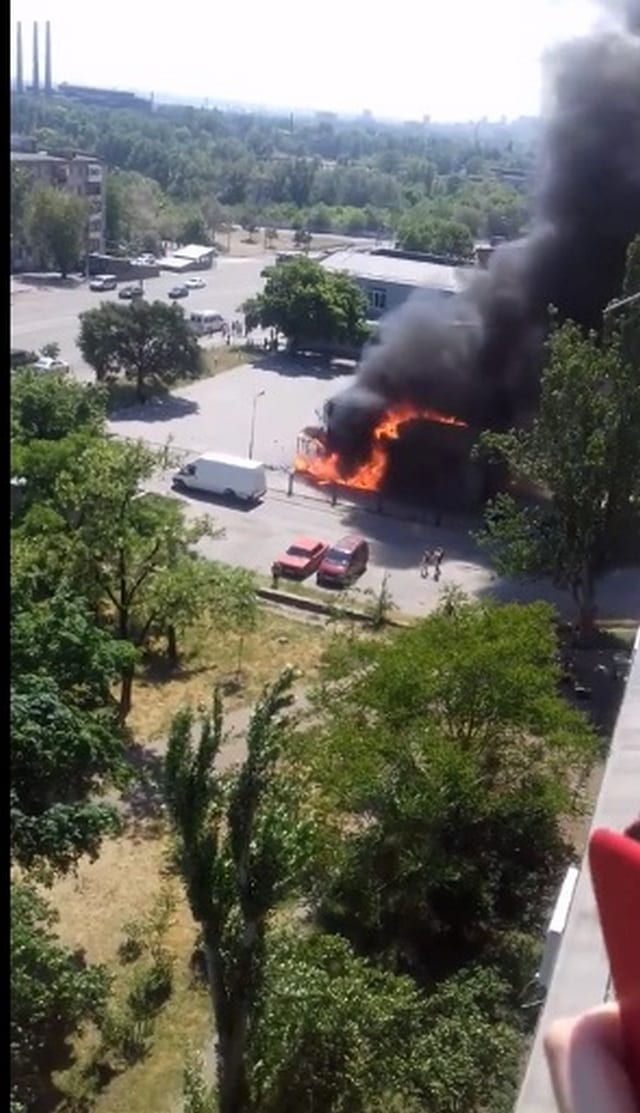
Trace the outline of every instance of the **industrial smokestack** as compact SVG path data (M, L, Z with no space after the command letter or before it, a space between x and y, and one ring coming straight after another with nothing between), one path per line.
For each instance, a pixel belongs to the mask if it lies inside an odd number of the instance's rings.
M46 95L50 95L52 91L52 71L51 48L51 25L48 19L45 25L45 70L44 87Z
M24 90L23 59L22 32L21 22L18 22L16 30L16 89L17 93L22 94Z
M38 22L34 22L33 27L33 48L32 71L32 88L34 92L39 92L40 88L39 75L39 53L38 30Z
M382 413L403 402L462 418L476 431L486 428L503 429L529 421L537 405L549 306L585 327L599 328L604 307L621 290L627 245L640 230L640 0L608 0L609 10L625 11L626 28L571 41L554 53L549 62L551 109L546 121L532 231L524 239L497 247L486 270L474 272L465 291L435 305L422 293L381 321L380 342L365 352L353 385L330 402L327 412L327 439L330 450L339 453L346 476L370 453L372 431ZM408 456L404 474L409 488L413 463Z

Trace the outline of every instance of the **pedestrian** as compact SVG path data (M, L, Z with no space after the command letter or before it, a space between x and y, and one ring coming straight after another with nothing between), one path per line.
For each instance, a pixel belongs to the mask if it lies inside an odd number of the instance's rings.
M428 578L430 565L432 560L432 554L430 549L425 549L422 558L420 568L420 573L422 578Z
M442 547L437 547L434 551L433 557L434 567L434 580L439 581L441 573L441 566L444 555L444 551Z
M279 582L281 574L281 567L278 561L274 561L271 566L272 584L272 588L276 591L279 587Z

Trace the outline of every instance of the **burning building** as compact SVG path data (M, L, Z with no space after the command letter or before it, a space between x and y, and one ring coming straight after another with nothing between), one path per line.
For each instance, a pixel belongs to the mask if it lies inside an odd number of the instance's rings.
M381 321L379 343L365 352L353 384L326 405L326 455L321 461L298 459L297 467L317 479L423 496L427 501L465 501L487 494L486 478L470 460L470 449L482 428L503 429L528 423L535 414L550 306L554 306L562 319L571 318L585 327L599 328L604 307L621 290L627 245L640 230L640 0L614 4L617 13L625 6L626 25L567 43L548 59L550 101L541 153L532 227L525 239L501 245L492 255L487 270L479 270L463 291L436 305L418 294Z

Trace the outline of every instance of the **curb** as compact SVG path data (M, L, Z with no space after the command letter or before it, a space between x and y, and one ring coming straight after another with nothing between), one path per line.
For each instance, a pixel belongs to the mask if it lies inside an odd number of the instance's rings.
M288 606L310 613L332 616L338 611L340 616L371 625L371 620L369 615L361 611L345 607L333 606L327 603L277 589L261 587L257 589L257 596L266 601ZM384 625L400 628L408 628L412 623L390 617L385 620Z

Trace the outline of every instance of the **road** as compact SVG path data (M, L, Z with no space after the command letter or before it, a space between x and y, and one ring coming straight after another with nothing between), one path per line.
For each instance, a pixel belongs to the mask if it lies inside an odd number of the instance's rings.
M106 301L118 300L117 290L100 293L90 291L86 282L75 288L32 286L14 279L12 283L11 304L11 347L38 350L49 342L59 343L61 356L69 363L75 375L81 379L93 378L93 372L83 361L76 344L79 327L79 314ZM261 270L275 259L272 254L258 257L219 258L215 268L201 274L207 284L206 289L190 291L189 297L179 302L185 310L216 309L227 319L238 316L238 305L262 288ZM144 280L145 296L150 300L166 300L169 289L182 281L178 276L162 272L159 277Z

